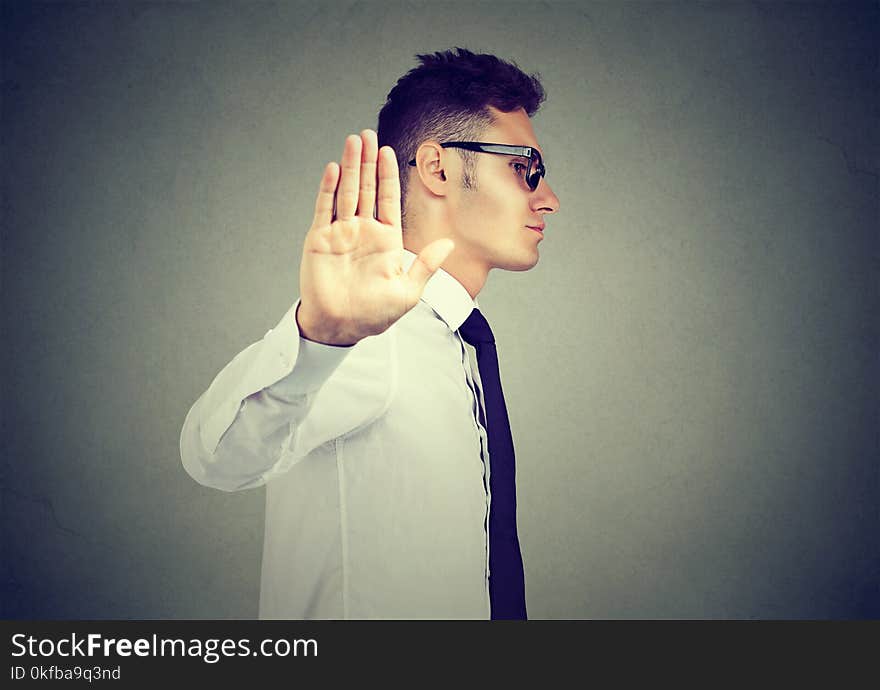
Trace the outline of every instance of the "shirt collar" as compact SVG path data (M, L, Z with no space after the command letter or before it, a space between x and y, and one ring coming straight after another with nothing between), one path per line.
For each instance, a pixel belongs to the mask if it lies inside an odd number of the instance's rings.
M446 323L452 331L458 330L473 309L478 307L476 301L472 299L467 291L459 281L441 268L438 268L434 275L429 279L420 299L430 306ZM408 270L416 258L416 254L408 250L404 249L403 269Z

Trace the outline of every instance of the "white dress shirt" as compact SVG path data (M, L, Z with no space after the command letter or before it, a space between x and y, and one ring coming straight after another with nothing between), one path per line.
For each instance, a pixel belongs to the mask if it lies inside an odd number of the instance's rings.
M309 619L420 618L489 619L487 521L489 508L487 439L483 425L479 378L473 353L456 332L476 304L459 282L440 268L428 282L420 302L389 329L349 347L325 346L300 338L295 316L298 301L263 339L244 350L223 369L188 413L181 435L181 457L187 472L200 484L230 491L266 485L266 517L260 604L260 618ZM406 269L416 256L404 250Z

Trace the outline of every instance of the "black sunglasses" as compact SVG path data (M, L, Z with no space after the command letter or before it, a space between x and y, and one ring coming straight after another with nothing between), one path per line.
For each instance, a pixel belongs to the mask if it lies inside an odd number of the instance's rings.
M540 179L545 176L546 170L543 164L540 152L534 147L479 142L453 141L439 144L444 148L453 147L479 152L515 156L527 158L529 162L524 178L531 191L535 191L540 183ZM409 162L410 167L416 165L415 158Z

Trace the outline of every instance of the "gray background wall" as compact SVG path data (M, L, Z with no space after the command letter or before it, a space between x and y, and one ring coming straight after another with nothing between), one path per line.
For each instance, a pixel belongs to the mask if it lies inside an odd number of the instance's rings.
M534 121L563 210L550 220L539 266L528 274L493 274L479 300L494 317L518 454L520 528L532 618L879 618L878 421L878 5L494 2L481 4L348 2L333 4L3 4L3 350L2 552L3 618L221 618L257 615L264 490L225 494L197 486L179 466L178 434L189 407L228 359L273 326L297 296L299 256L322 166L339 157L345 135L371 126L393 81L414 65L414 54L460 45L505 56L542 75L550 99Z

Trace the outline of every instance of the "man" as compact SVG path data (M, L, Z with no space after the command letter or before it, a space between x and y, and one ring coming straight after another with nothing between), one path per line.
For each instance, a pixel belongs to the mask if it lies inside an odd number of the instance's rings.
M418 56L422 64L398 80L379 116L378 134L370 130L346 138L340 165L328 163L321 180L312 225L306 236L300 271L301 298L274 329L231 361L189 411L180 439L184 468L200 483L228 491L268 485L260 612L261 618L526 618L523 570L516 530L513 451L490 332L474 301L492 268L523 271L536 265L546 214L556 212L559 202L544 179L543 158L529 119L545 97L539 81L496 57L458 50Z

